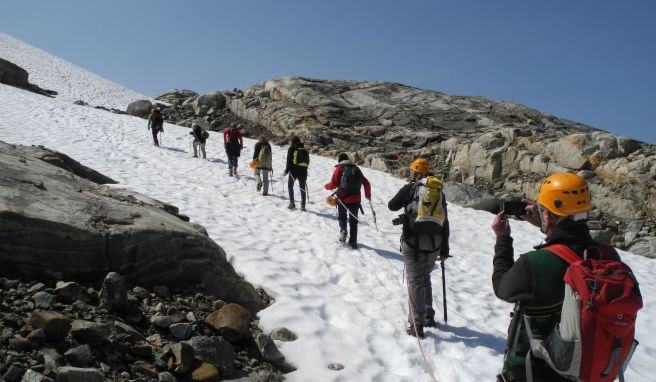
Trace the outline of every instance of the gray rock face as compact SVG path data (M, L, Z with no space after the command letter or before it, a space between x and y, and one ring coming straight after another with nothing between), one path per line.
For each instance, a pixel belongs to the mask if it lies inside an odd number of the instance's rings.
M100 293L100 306L110 311L120 308L126 304L127 300L127 286L123 277L119 274L115 272L109 272L105 278Z
M284 356L282 355L273 341L270 337L262 333L255 338L259 350L264 359L271 362L275 364L282 362L284 362Z
M452 96L402 85L377 81L327 81L296 77L285 77L255 84L243 92L243 97L230 97L226 106L240 118L266 128L275 141L284 142L291 133L299 135L309 149L318 154L334 156L337 152L348 152L357 163L404 177L409 174L408 165L417 156L429 156L434 171L444 178L487 190L498 197L509 192L533 198L537 196L540 180L552 173L562 171L579 172L588 179L593 195L593 202L604 220L620 219L623 223L606 238L615 245L625 248L622 229L629 220L646 219L649 237L656 236L656 146L599 131L585 125L544 114L515 103L494 101L479 97ZM466 204L476 204L466 198Z
M72 348L65 352L64 357L74 366L83 367L88 365L92 362L93 358L90 347L87 345L81 345L76 347Z
M84 368L70 367L62 367L57 370L58 382L103 382L104 378L103 374L99 371L95 369L91 368Z
M1 273L18 274L39 279L63 278L94 281L102 280L108 272L119 272L130 284L137 280L143 286L166 285L174 288L198 290L243 305L253 312L262 309L265 305L253 287L238 276L226 258L224 251L203 232L187 222L188 218L179 214L178 209L135 192L103 186L44 161L39 156L48 150L10 145L0 142L0 253ZM78 168L78 174L92 174L91 170Z
M275 340L286 341L295 341L298 337L294 332L284 327L273 329L270 335L271 339Z
M50 378L49 378L42 374L30 369L27 369L21 380L21 382L55 382Z
M26 70L11 62L0 58L0 83L6 84L11 86L20 87L27 87L29 84L28 77L30 76Z
M221 337L217 336L210 337L206 336L197 336L186 342L194 349L194 357L199 360L207 362L212 364L218 368L222 375L232 375L234 371L235 352L231 344Z
M147 100L139 100L133 102L129 104L126 110L126 114L142 118L146 118L154 107L151 101Z

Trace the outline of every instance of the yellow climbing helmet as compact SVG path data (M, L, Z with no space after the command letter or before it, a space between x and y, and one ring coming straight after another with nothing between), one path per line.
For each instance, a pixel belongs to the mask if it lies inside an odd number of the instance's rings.
M425 158L417 158L419 159L414 160L410 166L410 169L415 172L420 173L426 173L430 171L429 161Z
M538 198L538 203L551 212L559 216L573 216L581 213L590 211L592 209L591 200L591 196L587 182L581 176L571 173L556 173L546 178L541 185Z

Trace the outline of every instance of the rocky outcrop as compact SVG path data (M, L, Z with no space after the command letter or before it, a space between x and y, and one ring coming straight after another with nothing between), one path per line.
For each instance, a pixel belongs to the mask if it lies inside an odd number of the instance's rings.
M46 96L52 96L58 93L55 91L43 89L36 85L29 82L29 74L26 70L15 64L0 57L0 83L20 88Z
M418 156L430 157L435 171L447 179L492 194L492 198L471 190L451 188L462 204L488 210L497 210L498 198L519 196L536 197L540 180L552 172L562 171L577 172L589 180L594 196L593 224L596 237L622 248L644 253L650 247L648 238L656 238L656 146L597 130L585 125L542 113L512 102L491 100L480 97L457 96L380 81L332 81L293 77L286 77L257 83L243 91L225 91L226 109L208 108L201 110L194 107L201 95L171 91L157 97L160 101L176 102L163 110L166 120L188 126L195 120L207 129L218 130L230 124L240 124L246 135L266 134L274 143L284 144L292 133L299 135L311 151L317 154L333 156L346 151L357 163L401 177L409 175L408 164ZM641 220L645 223L636 235L626 235L631 220Z
M253 287L237 275L222 249L209 238L202 227L188 223L188 218L180 213L177 208L128 190L104 186L93 181L104 183L112 180L80 165L68 157L40 148L9 145L0 142L0 264L0 273L4 275L20 275L42 279L60 279L66 277L99 284L106 273L112 271L122 274L131 283L137 280L144 285L166 285L174 289L194 289L242 305L255 312L264 307L265 303Z
M263 342L262 338L268 338L257 326L257 321L247 322L245 335L236 342L216 333L214 328L205 324L205 319L215 311L214 306L226 303L211 296L195 292L175 293L162 297L152 289L132 285L119 293L127 295L121 307L110 312L105 309L99 294L93 286L67 281L65 285L77 285L80 291L74 303L57 295L55 305L47 310L33 308L40 292L56 295L57 284L26 279L0 278L0 381L101 381L105 380L126 381L179 381L200 380L215 381L219 375L222 380L279 381L284 379L282 374L295 370L285 360L273 341ZM105 284L126 284L121 275L113 273L107 276ZM154 317L168 317L168 325L158 327L152 323ZM184 340L180 340L178 330L182 325L187 328Z
M1 83L16 87L25 87L29 86L28 76L29 77L28 72L24 69L16 65L9 61L0 58L0 83Z

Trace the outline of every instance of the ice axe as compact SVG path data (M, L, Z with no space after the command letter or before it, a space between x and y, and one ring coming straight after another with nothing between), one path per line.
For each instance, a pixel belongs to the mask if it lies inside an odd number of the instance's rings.
M442 281L443 293L443 308L444 322L447 323L448 316L447 311L447 302L446 291L445 270L445 266L444 264L446 259L451 256L447 255L446 257L441 260Z

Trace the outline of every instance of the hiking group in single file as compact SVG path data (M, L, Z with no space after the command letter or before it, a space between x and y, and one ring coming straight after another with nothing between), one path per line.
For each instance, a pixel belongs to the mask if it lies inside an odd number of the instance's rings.
M541 182L537 200L517 200L507 203L494 219L491 228L497 239L493 249L491 286L497 298L514 304L508 329L502 370L497 376L497 382L527 381L532 382L573 381L597 382L624 381L624 372L638 343L634 337L637 312L643 306L637 278L613 247L593 241L587 222L593 204L590 189L585 179L574 173L562 172L550 175ZM449 244L450 228L443 180L431 173L430 157L419 157L410 164L410 180L388 202L389 211L404 211L391 224L402 226L400 252L403 258L408 298L407 334L419 338L425 338L424 329L439 327L433 302L431 273L439 260L442 268L444 322L447 318L444 271L444 262L451 257ZM359 213L363 211L361 189L371 205L372 184L346 153L339 153L334 170L324 188L332 193L325 199L328 204L335 207L339 226L338 240L354 249L358 248ZM297 181L300 193L300 210L305 212L309 197L307 181L310 156L299 137L292 135L285 163L290 210L296 209L295 186ZM249 166L253 169L258 193L268 195L273 172L272 147L263 134L257 140ZM510 217L528 222L540 228L545 235L544 242L531 251L515 258L510 223ZM236 176L243 137L236 125L223 131L229 176ZM209 134L194 123L191 129L193 156L206 158L205 145ZM156 135L164 132L161 112L155 108L148 121L155 146L160 145Z

